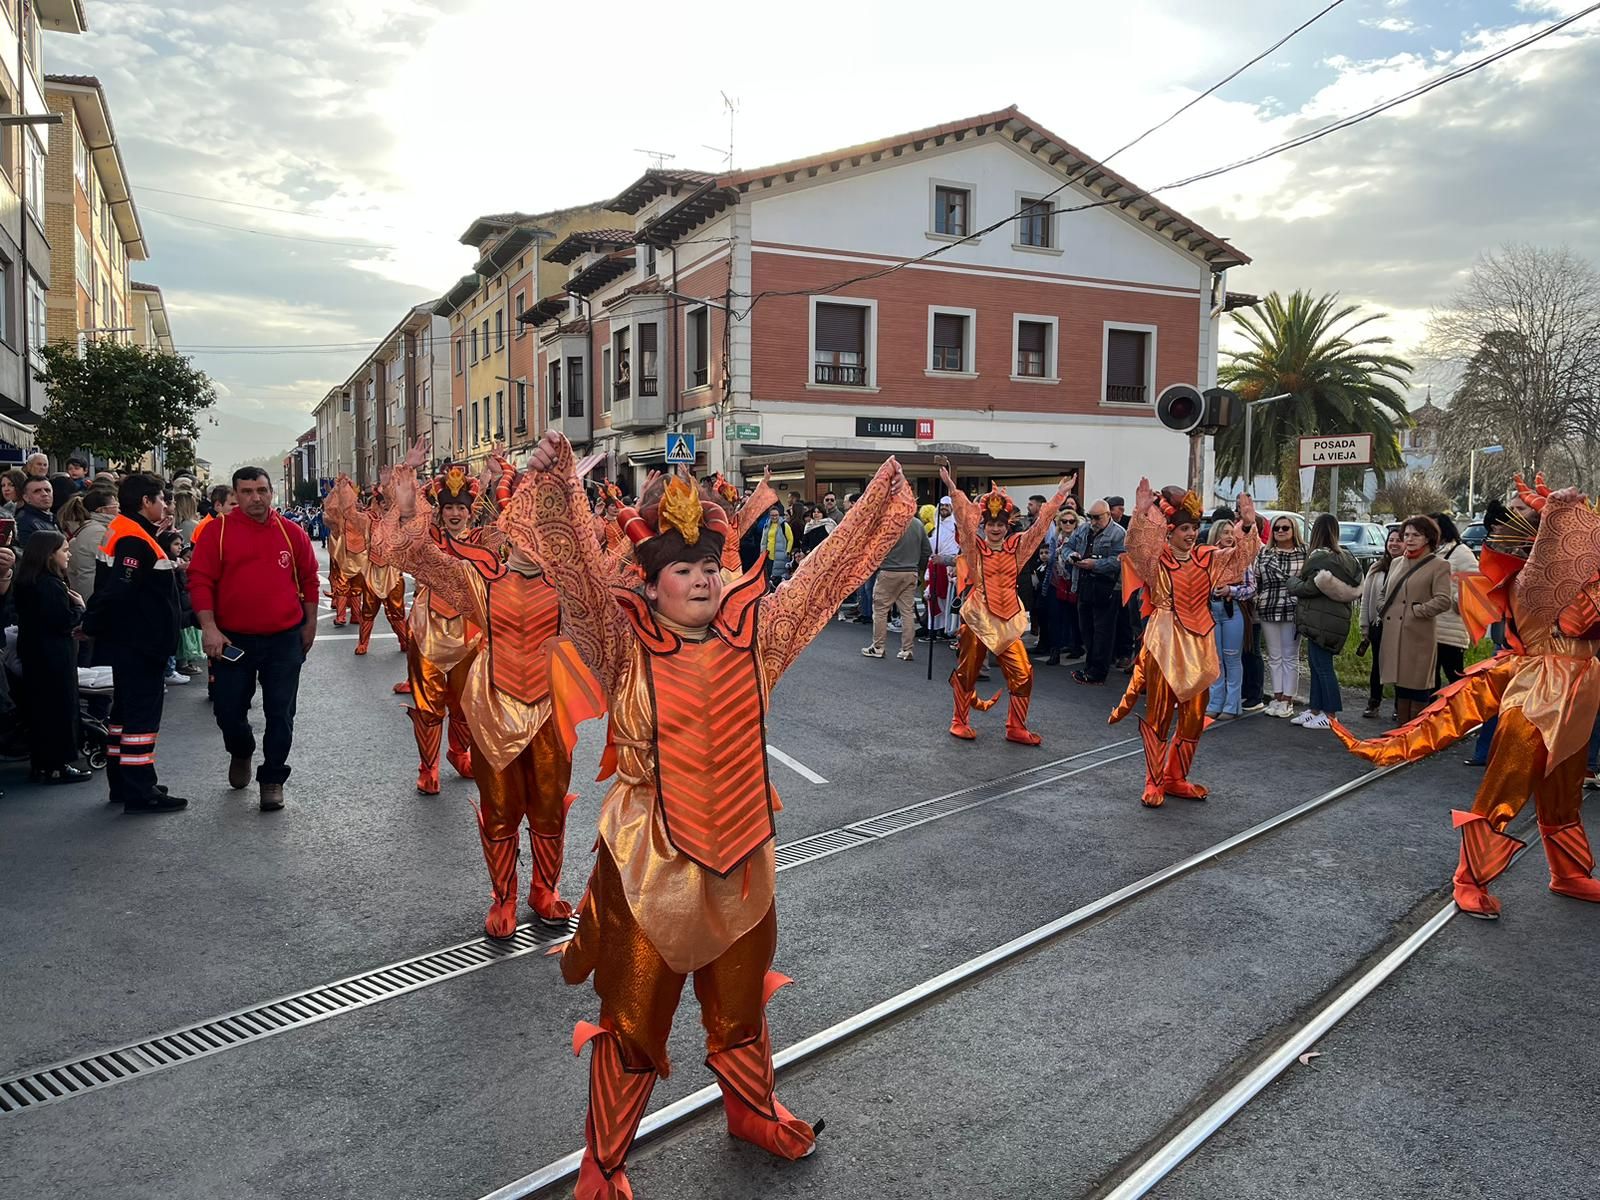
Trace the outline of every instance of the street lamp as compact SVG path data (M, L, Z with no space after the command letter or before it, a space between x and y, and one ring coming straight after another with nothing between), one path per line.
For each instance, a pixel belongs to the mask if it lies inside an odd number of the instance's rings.
M1279 401L1290 397L1293 393L1284 393L1269 397L1263 397L1244 403L1244 447L1243 470L1245 478L1243 483L1242 490L1250 492L1253 498L1254 486L1254 475L1251 458L1252 444L1252 414L1255 406Z
M1467 512L1469 518L1475 514L1475 476L1476 456L1480 454L1489 455L1501 453L1505 450L1502 445L1493 445L1480 448L1475 448L1469 452L1469 486Z

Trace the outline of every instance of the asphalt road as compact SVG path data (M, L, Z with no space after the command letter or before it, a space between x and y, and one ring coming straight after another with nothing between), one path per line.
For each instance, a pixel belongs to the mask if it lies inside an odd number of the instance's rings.
M1477 776L1447 755L1384 777L857 1041L783 1073L779 1094L799 1115L828 1119L818 1153L801 1164L773 1164L707 1119L635 1152L631 1173L638 1196L1085 1196L1115 1177L1352 974L1441 903L1456 851L1447 810L1468 803ZM172 689L158 756L163 779L193 802L186 814L131 818L105 806L101 783L47 790L25 784L25 766L0 766L0 845L8 896L0 914L0 1076L116 1045L478 936L488 891L465 781L448 779L440 797L417 796L409 722L388 687L405 673L392 637L355 659L352 640L322 640L304 674L288 808L270 815L224 785L226 761L199 684ZM966 788L945 816L782 872L778 968L796 979L770 1006L776 1045L792 1042L1367 771L1328 737L1259 717L1208 732L1194 770L1214 799L1142 810L1136 726L1105 727L1115 690L1075 687L1061 668L1040 668L1032 717L1046 744L1034 750L1003 742L1003 708L978 716L978 743L949 739L948 650L928 683L925 662L862 659L863 627L832 624L775 691L768 740L806 772L775 762L781 844ZM1 1196L479 1196L581 1146L586 1070L568 1049L573 1022L594 1017L592 992L563 986L550 960L532 953L310 1026L0 1120ZM1506 878L1507 917L1496 926L1457 919L1323 1042L1323 1056L1274 1084L1154 1193L1177 1197L1594 1195L1596 911L1545 892L1537 847ZM565 892L581 893L602 786L594 783L600 731L587 728L576 757ZM674 1074L656 1088L656 1107L708 1084L692 999L673 1033Z

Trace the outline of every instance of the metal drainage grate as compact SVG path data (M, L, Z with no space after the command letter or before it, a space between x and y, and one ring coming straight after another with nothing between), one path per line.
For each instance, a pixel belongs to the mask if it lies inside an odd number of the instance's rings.
M873 841L871 837L843 828L825 831L778 847L775 853L778 870L783 870L822 858Z
M486 967L502 960L537 951L570 937L575 921L552 926L523 925L505 942L481 938L248 1008L121 1047L49 1066L0 1081L0 1115L39 1107L298 1028Z

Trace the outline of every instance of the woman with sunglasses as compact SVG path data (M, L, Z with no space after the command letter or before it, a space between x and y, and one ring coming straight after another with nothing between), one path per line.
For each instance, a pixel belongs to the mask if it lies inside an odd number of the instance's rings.
M1068 558L1067 544L1080 525L1080 515L1064 507L1056 517L1055 526L1047 542L1045 550L1044 603L1047 656L1038 656L1047 665L1059 665L1064 654L1070 660L1083 657L1082 638L1078 618L1075 568Z
M1298 682L1298 634L1296 626L1297 599L1289 587L1304 567L1306 554L1296 526L1287 516L1280 515L1272 520L1269 544L1262 549L1256 565L1258 584L1256 607L1261 626L1266 658L1266 685L1275 697L1264 710L1270 716L1288 718L1293 716L1294 698Z

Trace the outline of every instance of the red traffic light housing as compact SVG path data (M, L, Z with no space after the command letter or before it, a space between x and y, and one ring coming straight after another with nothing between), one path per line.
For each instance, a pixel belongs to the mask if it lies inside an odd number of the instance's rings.
M1235 393L1221 388L1212 388L1202 392L1191 385L1177 384L1165 388L1158 398L1156 408L1157 417L1165 428L1185 434L1209 434L1231 425L1236 418L1238 401Z

